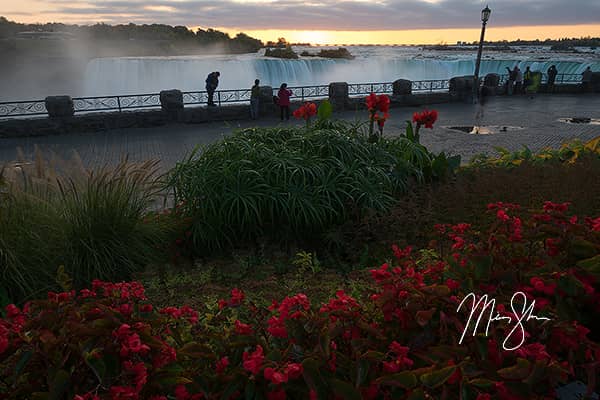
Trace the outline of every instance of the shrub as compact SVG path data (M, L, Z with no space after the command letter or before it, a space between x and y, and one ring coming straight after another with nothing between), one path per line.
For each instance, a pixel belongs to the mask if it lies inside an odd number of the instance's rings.
M563 144L559 149L545 148L534 154L529 148L525 147L521 151L511 152L505 148L497 147L495 148L499 155L491 157L483 154L474 157L469 166L473 168L488 166L501 166L510 167L518 165L524 162L537 163L543 163L547 161L558 161L571 164L582 158L595 155L600 157L600 136L585 143L577 139Z
M577 218L566 213L568 205L546 202L543 209L529 214L513 204L493 203L488 208L495 218L485 232L474 231L469 224L438 225L440 238L426 258L419 258L411 248L393 248L395 259L370 272L378 289L365 301L359 301L341 291L328 301L316 306L302 293L287 297L265 309L247 301L243 290L233 289L229 297L198 311L186 306L156 310L146 300L140 284L94 282L90 290L49 295L48 300L32 302L21 310L13 306L6 307L7 317L0 321L0 391L7 398L27 398L31 395L81 399L127 398L178 399L265 398L423 399L427 398L470 399L484 398L504 400L553 398L556 386L574 378L587 381L593 391L600 360L599 331L590 331L590 323L598 312L599 296L600 218ZM510 331L515 324L492 320L487 332L484 327L492 315L512 318L525 315L522 301L515 301L515 310L509 309L514 292L521 291L537 315L551 320L523 322L528 336L516 350L504 350L520 343L518 335L510 339ZM492 296L497 302L485 317L477 335L471 335L468 310L457 306L471 292Z
M166 218L146 215L156 199L160 185L157 175L157 162L147 162L139 165L123 162L113 169L106 168L89 174L84 171L63 175L52 170L25 171L20 177L14 177L9 181L5 198L0 205L0 268L3 278L0 290L16 302L31 296L38 296L46 291L61 289L56 279L57 268L62 264L67 274L71 276L76 287L80 287L94 278L109 280L130 279L132 272L137 271L149 263L160 260L165 252L163 246L173 234L173 222Z
M310 129L296 128L254 128L242 130L193 154L170 172L170 184L183 215L193 220L192 234L193 246L198 251L211 251L265 236L279 240L295 240L317 236L329 227L368 210L386 211L394 202L394 196L405 192L411 183L431 178L432 161L430 153L421 145L404 138L385 139L377 143L369 143L362 130L339 122L320 120Z

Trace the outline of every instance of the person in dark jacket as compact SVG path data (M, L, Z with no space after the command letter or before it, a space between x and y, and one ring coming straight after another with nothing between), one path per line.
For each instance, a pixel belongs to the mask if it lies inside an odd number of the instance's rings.
M206 88L208 95L208 106L216 106L213 99L215 90L218 86L219 82L220 72L216 71L212 72L207 76L206 81Z
M532 82L532 71L531 71L529 66L527 66L523 76L524 79L523 84L523 89L522 87L523 93L527 93L528 89Z
M547 86L547 90L550 94L554 92L554 86L556 77L558 72L556 67L557 66L553 65L548 69L547 73L548 77Z
M517 74L517 66L514 66L516 67L512 70L508 67L506 67L506 68L508 72L508 80L506 84L506 94L508 95L512 95L514 90L515 83Z
M259 79L256 79L254 83L255 83L251 90L250 105L250 109L251 119L255 120L258 118L259 114L259 106L260 88L259 83L260 83Z
M278 97L278 103L280 107L280 117L283 122L284 114L287 121L289 120L290 112L290 96L293 94L291 90L287 89L287 84L283 83L280 87L277 97Z

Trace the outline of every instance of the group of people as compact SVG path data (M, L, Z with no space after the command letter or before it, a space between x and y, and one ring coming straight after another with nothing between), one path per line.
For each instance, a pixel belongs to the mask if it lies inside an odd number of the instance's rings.
M533 82L533 73L528 65L524 73L521 72L520 68L516 65L512 70L508 67L505 68L508 70L509 78L506 84L506 93L510 95L515 94L525 94ZM547 91L550 93L554 93L556 77L558 75L558 71L555 65L552 65L547 71ZM591 86L592 74L591 68L589 65L582 74L582 83L581 87L583 92L589 91Z
M531 85L532 81L532 72L528 66L523 74L520 68L516 65L512 70L508 67L506 67L508 74L509 78L506 84L506 92L508 95L517 94L524 94L527 92L527 88Z
M277 96L274 96L274 101L280 108L280 117L283 122L284 118L289 121L290 115L290 97L294 94L291 90L287 88L287 84L283 83L280 87ZM208 96L207 106L216 106L214 99L214 95L219 83L220 72L216 71L209 73L206 79L206 89ZM256 79L251 89L250 106L250 115L253 120L257 119L259 115L260 80Z

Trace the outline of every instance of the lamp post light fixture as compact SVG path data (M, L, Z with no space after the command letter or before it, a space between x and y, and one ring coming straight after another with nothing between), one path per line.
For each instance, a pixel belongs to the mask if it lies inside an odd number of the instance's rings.
M479 90L479 74L482 52L483 44L485 32L486 25L490 17L491 11L487 5L481 12L482 27L478 50L474 75L474 92L475 96L474 99L476 100L478 96Z

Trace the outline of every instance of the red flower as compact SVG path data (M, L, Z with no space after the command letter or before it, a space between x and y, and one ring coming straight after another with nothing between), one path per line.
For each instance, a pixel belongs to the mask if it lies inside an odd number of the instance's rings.
M285 368L286 373L289 377L291 379L297 379L301 377L303 372L303 368L302 364L296 363L289 363Z
M217 374L221 375L226 369L229 364L229 360L228 357L224 357L217 361L216 368L216 370Z
M491 400L491 395L486 393L479 393L476 399L477 400Z
M267 330L272 336L280 338L287 338L288 334L285 325L283 317L272 316L268 321L268 326Z
M308 120L311 117L317 114L317 108L316 104L311 102L309 104L308 102L304 104L299 108L292 113L295 118Z
M372 93L366 97L366 104L369 111L373 114L377 111L387 114L389 110L390 100L388 96L384 94L378 96L374 93ZM384 119L388 117L386 114Z
M240 289L234 288L231 292L231 298L230 305L235 306L237 306L241 304L245 297L245 294Z
M238 320L236 320L235 323L235 330L237 334L242 335L251 335L252 333L252 328L249 324L245 324Z
M421 113L415 112L413 115L413 122L416 122L418 126L423 125L427 128L433 129L433 125L436 121L438 117L438 112L435 110L427 111L429 110L425 110Z
M111 400L135 400L139 398L138 393L135 389L131 387L117 386L110 387Z
M264 377L268 380L275 384L280 384L285 383L288 381L288 377L287 373L281 373L270 367L268 367L264 369Z
M459 288L461 286L459 282L455 280L448 278L445 283L447 287L451 289L451 290L455 290Z
M256 375L260 372L264 359L263 348L259 345L257 345L256 349L253 353L249 353L245 351L243 354L243 368L255 375Z

